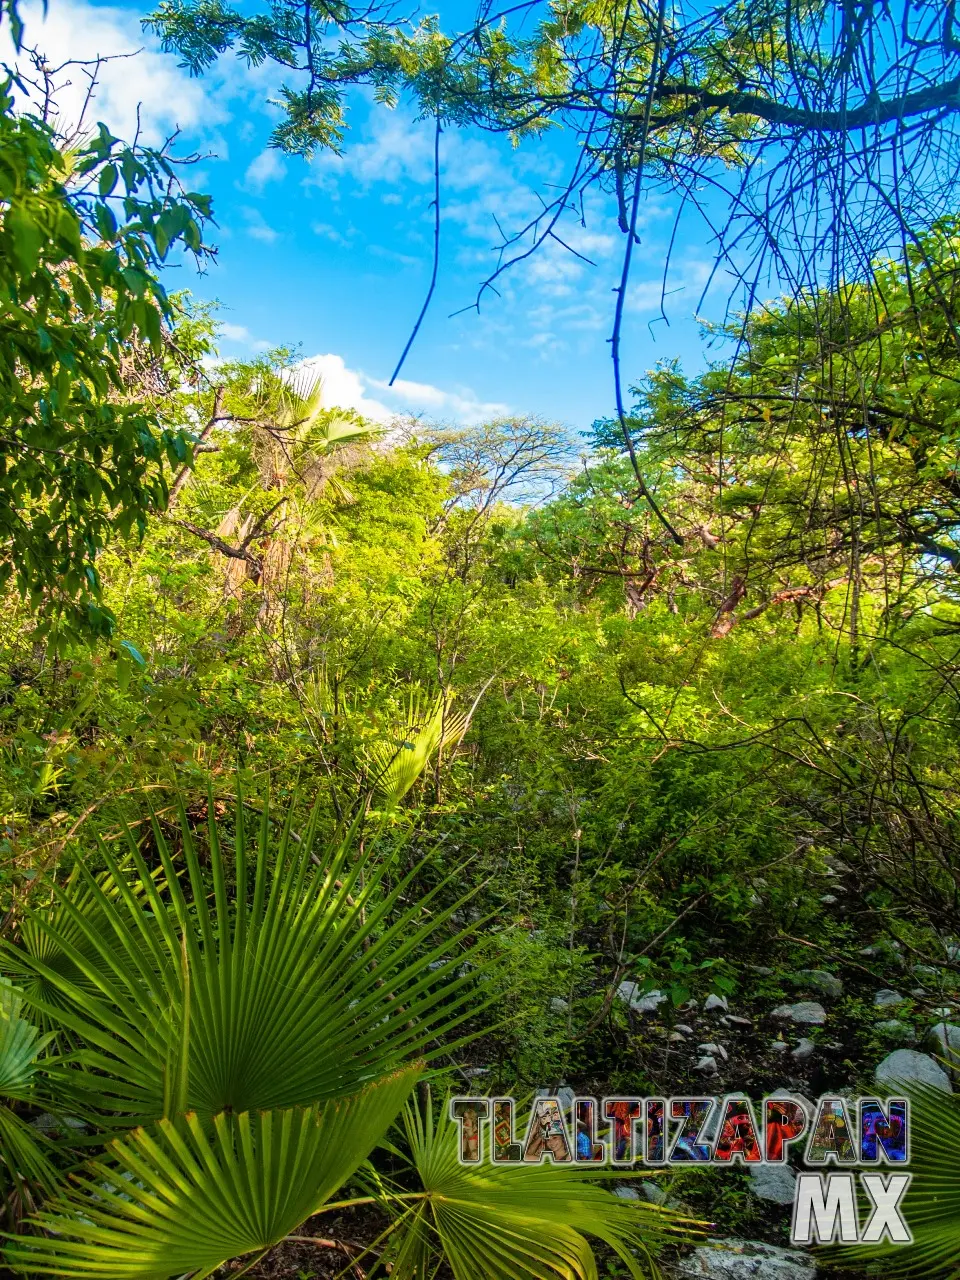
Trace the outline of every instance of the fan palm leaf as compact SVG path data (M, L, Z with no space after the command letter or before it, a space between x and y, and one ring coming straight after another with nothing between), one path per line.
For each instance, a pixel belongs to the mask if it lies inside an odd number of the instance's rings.
M846 1246L823 1251L820 1260L829 1265L892 1277L922 1276L925 1280L956 1280L960 1275L960 1174L956 1157L960 1147L960 1096L948 1094L928 1084L893 1082L889 1093L910 1098L910 1168L913 1178L902 1203L902 1214L914 1237L911 1244Z
M477 1007L468 975L455 976L466 952L454 955L466 934L436 939L461 902L433 911L446 881L411 905L404 901L410 878L391 884L388 864L376 862L372 845L354 857L352 832L328 848L318 848L315 816L299 837L287 821L275 849L268 809L251 844L242 802L235 820L233 857L225 856L212 815L207 836L211 892L189 824L182 813L183 880L158 822L152 833L166 881L158 886L132 835L124 864L102 844L110 888L85 869L58 891L56 911L30 910L28 921L70 965L54 964L43 952L5 944L9 964L28 977L28 1004L66 1029L80 1046L52 1062L48 1072L62 1099L83 1114L110 1115L126 1126L195 1111L202 1116L302 1107L351 1094L414 1057L437 1054L436 1037L448 1037Z
M51 1034L43 1035L40 1029L21 1017L22 994L5 979L0 984L0 1097L12 1102L33 1103L39 1100L36 1093L37 1057L53 1038ZM5 1171L4 1181L19 1184L25 1179L49 1190L55 1183L55 1173L49 1157L49 1149L45 1139L8 1105L0 1102L0 1161Z
M598 1270L589 1236L610 1247L635 1278L657 1274L653 1253L669 1234L685 1230L684 1220L656 1206L614 1196L600 1184L624 1176L622 1171L550 1164L462 1165L458 1158L458 1134L447 1112L422 1114L409 1103L403 1114L403 1128L410 1161L423 1188L423 1197L410 1208L409 1202L384 1258L394 1280L424 1280L434 1274L440 1255L458 1280L597 1280Z
M83 971L65 950L62 940L84 955L87 964L102 968L103 942L111 936L99 909L99 897L89 890L81 866L75 866L68 877L66 894L73 912L82 914L90 924L90 931L98 940L98 945L89 945L84 931L79 928L63 905L59 894L47 907L21 920L20 950L8 951L6 957L8 971L22 981L22 993L29 1003L36 998L45 1005L63 1009L69 1003L57 983L49 982L27 962L18 963L18 951L39 960L72 983L94 990L94 985L88 982ZM116 901L119 891L109 874L96 876L96 883L108 899ZM46 1029L55 1024L56 1020L37 1010L38 1023ZM147 910L142 890L133 877L130 888ZM158 881L162 872L154 871L153 878ZM49 923L56 923L55 930L48 927ZM38 928L37 919L44 923Z
M211 1128L192 1113L179 1123L165 1119L149 1129L138 1129L112 1143L106 1159L92 1161L81 1176L33 1221L48 1234L19 1239L6 1250L9 1263L32 1274L110 1280L164 1280L178 1275L206 1276L228 1260L262 1253L280 1242L314 1212L350 1177L398 1114L418 1075L416 1067L392 1074L348 1098L327 1101L309 1108L216 1116Z
M367 757L376 790L381 796L385 808L394 808L414 785L436 752L461 739L469 726L469 712L452 712L444 696L438 696L430 710L424 713L418 695L410 694L406 723L399 738L368 747Z

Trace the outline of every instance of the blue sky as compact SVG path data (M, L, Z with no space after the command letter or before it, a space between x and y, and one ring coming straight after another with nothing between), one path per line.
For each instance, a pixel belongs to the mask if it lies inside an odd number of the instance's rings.
M422 302L431 270L432 125L416 123L406 111L372 108L361 93L353 104L345 157L321 156L311 162L284 157L266 146L275 114L266 102L280 81L273 69L250 73L230 57L203 79L191 80L139 30L140 6L116 7L75 0L49 0L49 16L27 7L27 35L55 64L69 57L140 52L103 68L94 114L120 135L130 136L139 110L143 134L154 142L179 125L182 149L203 153L188 185L213 194L219 259L203 278L181 268L169 282L221 303L224 354L239 357L283 343L298 348L324 378L328 399L380 416L417 412L437 421L468 423L499 414L537 414L579 432L614 409L608 340L623 243L609 201L598 193L585 205L585 227L569 219L563 239L597 264L590 268L553 242L499 280L500 298L488 294L480 310L449 317L474 301L479 286L497 259L498 223L509 233L523 225L562 176L570 159L570 143L561 137L512 149L506 142L478 133L446 132L441 143L443 223L440 281L430 314L393 390L386 386ZM707 232L692 215L683 222L675 245L665 325L659 316L662 268L675 212L669 201L653 197L644 207L623 339L624 368L630 381L661 359L679 356L691 371L705 358L694 311L713 262ZM83 75L60 97L65 117L77 110ZM727 285L720 283L704 306L705 315L720 315ZM455 23L457 13L441 8L441 17Z

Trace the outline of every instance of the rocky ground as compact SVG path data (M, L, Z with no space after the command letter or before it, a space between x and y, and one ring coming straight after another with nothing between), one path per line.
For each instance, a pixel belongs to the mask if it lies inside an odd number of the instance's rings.
M616 992L644 1073L665 1096L744 1092L754 1099L779 1093L810 1101L829 1091L851 1097L875 1091L883 1097L900 1081L923 1081L951 1093L960 1076L949 1064L960 1061L960 992L942 985L943 971L905 961L896 947L867 947L850 980L824 969L805 969L786 976L754 965L755 980L735 1001L716 995L674 1009L665 996L625 980ZM747 1169L682 1170L641 1185L643 1194L659 1202L683 1206L715 1224L716 1236L674 1263L675 1274L729 1280L813 1280L818 1268L808 1253L789 1247L788 1235L796 1168L760 1165Z
M801 969L787 976L757 965L734 999L714 995L676 1007L660 992L645 990L629 979L620 984L612 1017L609 1055L638 1080L631 1092L676 1096L743 1092L755 1099L780 1092L809 1102L828 1091L852 1097L876 1090L882 1097L894 1081L922 1080L949 1092L960 1083L947 1064L960 1050L960 992L943 985L943 972L904 960L897 948L885 944L862 951L862 962L836 973L824 968ZM672 1169L617 1188L617 1194L681 1208L709 1224L703 1243L664 1260L666 1272L681 1280L813 1280L820 1274L810 1253L789 1246L788 1234L796 1168L760 1165L747 1168ZM253 1280L331 1280L349 1265L348 1251L296 1241L279 1249L249 1274ZM385 1225L374 1212L321 1219L302 1233L358 1245L374 1238ZM594 1075L580 1079L546 1082L540 1091L569 1101L576 1093L595 1096L620 1091ZM482 1081L484 1091L500 1088L496 1063L484 1060L481 1044L462 1074ZM566 1001L553 997L554 1013L567 1018ZM351 1267L344 1275L362 1275ZM606 1274L621 1275L614 1265Z

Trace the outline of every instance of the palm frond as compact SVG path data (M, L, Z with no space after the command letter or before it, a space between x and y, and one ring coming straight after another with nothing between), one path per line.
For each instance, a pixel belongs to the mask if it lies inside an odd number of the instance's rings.
M372 842L362 855L353 855L351 832L327 849L317 846L315 817L298 837L288 821L276 842L268 810L252 843L242 802L235 818L232 859L223 854L212 804L207 836L212 893L186 815L181 815L184 881L158 822L152 828L166 882L158 887L132 835L128 839L130 872L107 845L100 846L110 888L86 870L58 891L55 911L31 910L29 923L64 962L52 962L48 952L5 944L7 962L28 978L25 998L31 1008L59 1023L83 1046L51 1062L47 1072L66 1104L83 1114L117 1117L118 1124L143 1123L190 1108L201 1116L300 1107L351 1094L412 1058L440 1053L436 1043L477 1013L471 975L456 976L466 934L438 936L465 899L434 909L447 881L410 905L405 902L409 878L393 883Z
M960 1174L956 1157L960 1147L960 1097L922 1083L890 1083L889 1092L910 1099L910 1161L907 1169L913 1176L900 1209L913 1235L913 1244L843 1246L822 1251L818 1260L827 1265L890 1277L922 1277L926 1280L953 1280L960 1275Z
M23 1101L31 1101L36 1070L35 1061L38 1055L54 1038L53 1033L43 1035L39 1028L20 1016L24 1000L23 993L13 986L9 979L0 978L0 1096Z
M7 1250L8 1263L31 1274L110 1280L163 1280L186 1273L206 1277L224 1262L270 1249L312 1215L350 1176L392 1123L418 1077L415 1066L373 1083L358 1094L308 1108L217 1116L209 1128L193 1113L178 1123L165 1119L149 1129L138 1129L111 1144L106 1158L92 1161L55 1202L32 1220L35 1227L49 1234L18 1238Z
M54 1038L52 1034L42 1034L39 1028L19 1016L24 996L6 979L0 979L0 1097L15 1102L32 1103L37 1101L35 1089L37 1071L36 1058ZM26 1180L40 1185L48 1190L55 1184L55 1173L48 1154L48 1145L43 1137L9 1106L0 1103L0 1162L5 1172L4 1181L17 1185Z
M85 976L85 966L103 968L105 945L113 935L99 908L99 895L92 893L87 886L85 874L79 865L71 871L63 895L58 894L50 904L27 916L21 923L20 948L6 952L5 968L21 982L20 998L27 1000L36 1011L38 1024L45 1029L58 1025L57 1018L41 1012L36 1002L40 1001L44 1006L60 1009L69 1003L58 982L48 982L26 957L32 957L58 973L60 977L89 990L96 988ZM94 880L108 900L116 901L120 890L108 873L97 875ZM141 886L126 864L123 869L133 894L147 911L147 901ZM86 965L81 967L65 948L64 943L83 956ZM89 923L89 931L82 930L74 921L77 912ZM162 887L162 868L152 872L155 883ZM72 904L69 913L62 904L62 896L67 896ZM95 945L88 942L91 934L96 940Z
M281 388L278 406L274 414L275 425L282 430L296 429L299 440L316 453L326 452L349 443L372 438L380 433L380 428L336 414L324 405L324 385L322 376L317 376L307 368L303 367Z
M451 711L448 701L440 694L429 711L424 713L419 693L410 693L406 721L399 737L367 747L367 761L374 783L386 808L395 807L417 781L436 752L461 739L469 726L470 713Z
M423 1115L409 1103L403 1114L403 1127L410 1160L424 1191L423 1198L411 1209L409 1204L384 1256L395 1280L418 1280L434 1274L439 1257L443 1256L457 1280L596 1280L599 1271L589 1237L601 1241L616 1254L634 1277L656 1276L655 1251L670 1234L686 1233L689 1225L676 1215L650 1204L617 1198L600 1184L624 1176L623 1171L551 1164L462 1165L459 1161L456 1127L445 1111Z

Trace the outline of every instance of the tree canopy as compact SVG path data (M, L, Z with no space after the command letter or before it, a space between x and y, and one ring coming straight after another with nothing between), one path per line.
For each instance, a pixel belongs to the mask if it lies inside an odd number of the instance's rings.
M160 281L159 270L169 255L185 250L201 260L206 253L201 229L210 212L208 197L182 189L177 170L166 152L122 143L102 124L86 142L60 138L47 118L15 106L12 81L8 79L0 97L0 399L0 585L12 584L42 612L47 631L54 625L107 636L113 621L101 598L96 556L115 534L145 533L147 519L166 505L168 474L190 463L192 427L178 412L180 386L205 349L203 326L182 315Z
M275 145L298 153L343 145L348 90L372 86L382 107L408 99L435 128L435 236L439 236L440 131L470 125L525 138L562 125L578 142L572 179L503 256L535 250L594 182L625 235L612 335L616 395L600 394L587 447L536 413L472 423L374 422L331 406L310 365L288 348L223 359L215 310L164 289L165 263L208 256L209 200L186 189L172 148L124 144L106 128L66 135L10 80L0 109L0 844L0 1257L14 1272L130 1280L235 1274L505 1280L648 1280L709 1228L721 1236L680 1264L702 1272L727 1247L752 1267L789 1242L787 1216L743 1169L673 1169L664 1200L605 1186L652 1170L594 1167L590 1125L568 1115L591 1166L545 1162L537 1118L584 1098L746 1096L897 1091L903 1057L938 1090L902 1085L915 1109L910 1246L870 1256L889 1274L957 1275L960 1192L942 1134L959 1134L960 974L960 234L953 163L960 55L953 3L725 3L686 11L626 2L484 8L460 35L385 10L283 0L254 14L211 0L168 0L147 22L198 72L228 51L289 69ZM708 211L707 188L730 200L718 250L745 286L739 311L711 327L727 354L692 375L673 359L648 372L621 369L620 335L641 199L653 182ZM492 1114L487 1150L521 1137L527 1163L463 1163L449 1097L470 1091L476 1114L495 1099L534 1099ZM782 292L757 292L772 254Z

